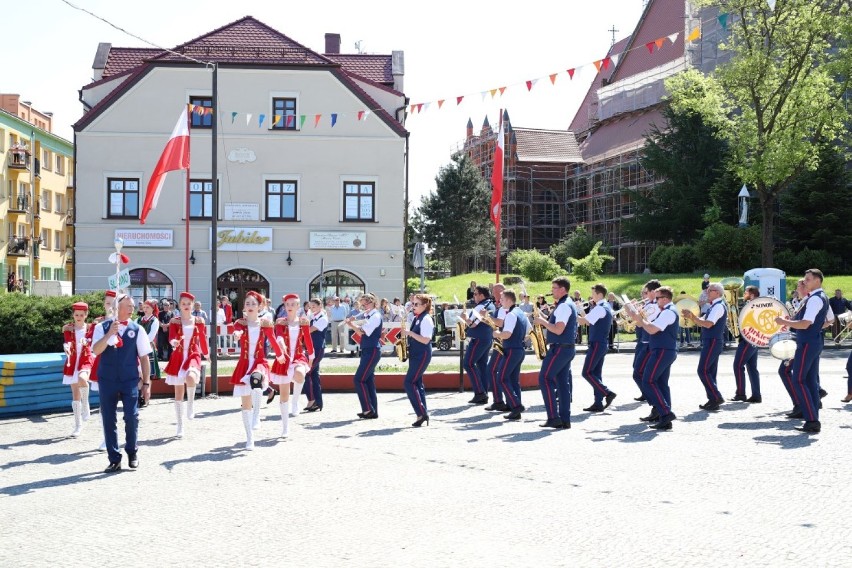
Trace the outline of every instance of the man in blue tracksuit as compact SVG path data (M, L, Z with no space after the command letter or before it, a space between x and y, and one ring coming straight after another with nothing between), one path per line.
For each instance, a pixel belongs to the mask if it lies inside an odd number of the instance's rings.
M498 377L502 390L506 397L506 403L511 412L503 417L508 420L519 420L525 408L521 402L520 376L520 368L525 356L524 340L529 332L529 321L524 313L516 304L516 296L513 290L505 289L501 296L501 303L505 311L502 329L493 331L493 336L502 340L504 353L498 365Z
M676 417L672 410L669 385L670 369L677 356L677 341L679 329L679 317L672 303L673 293L670 287L664 286L657 289L654 296L658 304L659 312L652 321L642 319L640 314L631 312L631 316L649 337L649 356L644 368L642 388L653 408L651 415L641 420L652 423L650 428L667 431L672 429L672 422Z
M736 382L736 395L730 400L742 402L758 403L762 402L760 387L760 377L757 365L758 352L757 348L746 340L744 336L740 334L737 350L735 355L733 368ZM761 294L756 286L747 286L744 292L744 300L748 302L756 298ZM752 397L746 398L745 376L747 371L748 376L751 387Z
M805 272L804 282L808 291L804 307L799 310L793 319L776 318L776 323L796 330L796 352L792 363L793 391L806 423L799 429L808 433L818 433L821 428L819 417L820 391L819 380L819 358L823 348L822 329L825 323L829 306L828 300L822 288L823 274L819 269L810 269Z
M539 376L539 383L547 415L547 421L540 427L567 429L571 427L570 418L571 414L570 410L572 390L572 379L570 366L575 356L575 344L577 324L577 308L569 298L570 283L567 277L558 277L552 281L552 295L557 304L547 320L541 317L536 318L533 323L542 326L546 331L546 342L549 347L543 360Z
M644 367L649 357L649 343L650 339L648 335L642 328L637 326L636 329L636 349L633 362L633 377L634 381L641 391L641 396L633 399L640 402L647 401L647 396L642 390L642 378L644 371ZM642 302L640 310L645 320L653 320L659 312L655 298L655 291L662 286L658 279L652 279L645 284L641 292L642 296Z
M592 296L595 306L585 315L580 315L578 322L583 325L589 325L588 340L588 347L583 367L582 375L594 389L594 403L583 410L590 412L601 412L610 405L617 395L603 384L602 370L604 361L609 345L608 339L613 317L612 308L605 299L608 292L606 287L602 284L592 285Z
M101 356L97 371L100 400L100 408L109 463L105 473L121 471L121 456L118 443L116 410L118 402L122 402L125 425L125 447L130 469L136 469L139 463L137 455L139 383L141 377L143 389L150 389L150 368L148 355L152 350L148 337L142 328L130 319L135 309L133 297L121 294L117 298L117 318L98 324L93 333L93 353ZM139 367L142 371L140 378Z
M461 318L466 325L466 335L470 340L465 351L464 366L473 389L475 395L468 403L479 405L488 403L488 355L493 343L492 328L482 321L481 316L486 314L492 318L496 316L496 309L489 295L489 289L485 286L476 286L473 293L473 299L476 304L469 315L467 310L462 311Z
M726 332L728 316L727 308L724 302L724 288L720 283L714 282L707 287L706 291L710 304L710 308L706 316L699 317L684 309L683 316L701 328L701 337L702 345L697 372L704 388L708 399L700 408L709 411L717 411L724 400L717 386L717 378L718 360L724 347L724 337Z

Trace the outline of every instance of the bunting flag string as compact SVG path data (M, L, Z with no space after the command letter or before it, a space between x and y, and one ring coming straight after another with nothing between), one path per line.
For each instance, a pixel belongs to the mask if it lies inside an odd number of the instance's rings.
M619 53L609 54L602 58L566 69L569 80L574 80L576 75L586 68L594 67L597 73L616 69L623 56L633 51L645 49L651 56L665 48L667 42L674 45L680 36L680 31L632 47ZM555 86L558 76L563 72L557 72L519 82L479 91L483 103L489 95L492 100L503 96L508 89L523 85L529 94L541 79L547 77L551 85ZM382 110L382 108L371 109L367 108L348 113L333 112L313 114L314 120L314 128L318 128L324 116L328 116L330 128L335 127L339 120L349 116L357 122L365 122L371 113ZM421 114L434 106L441 110L448 98L442 98L434 101L411 103L402 110L409 115ZM297 114L272 114L269 128L282 128L291 129L296 128ZM693 42L702 37L702 27L706 22L699 21L684 38L684 42ZM214 110L210 107L190 104L188 108L189 112L200 117L212 115ZM727 30L729 14L723 13L708 21L718 25L723 30ZM257 116L257 127L262 129L268 115L260 112ZM302 114L298 116L298 128L303 129L309 115ZM471 93L455 96L456 106L460 106ZM235 123L237 117L244 113L237 111L230 111L231 124ZM245 113L246 126L250 126L254 113ZM774 8L775 1L767 0L770 8Z

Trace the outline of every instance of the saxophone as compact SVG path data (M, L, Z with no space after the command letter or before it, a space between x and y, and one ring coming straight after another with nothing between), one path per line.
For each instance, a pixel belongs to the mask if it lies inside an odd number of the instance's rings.
M532 347L535 354L538 360L544 360L547 350L547 346L546 341L542 327L540 324L533 324L532 329L530 334ZM534 308L534 318L540 317L540 310L537 305Z
M406 362L408 359L408 337L402 335L394 342L394 350L396 355L401 362ZM408 312L403 312L401 324L401 328L403 332L406 330Z
M492 345L492 349L501 355L505 354L504 353L503 348L502 339L494 337ZM481 321L490 326L494 330L499 329L495 321L487 313L482 316Z

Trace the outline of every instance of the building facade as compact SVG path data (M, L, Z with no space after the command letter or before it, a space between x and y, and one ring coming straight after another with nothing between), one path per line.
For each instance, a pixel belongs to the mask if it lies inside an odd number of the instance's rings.
M68 281L73 279L73 193L74 149L71 142L53 134L51 115L34 109L29 101L23 101L16 94L0 94L0 271L5 277L3 291L31 291L37 281Z
M124 239L124 251L130 258L130 290L138 299L172 297L187 289L210 307L212 246L217 248L217 293L229 295L238 309L247 290L258 290L277 302L285 292L298 292L303 298L320 293L354 296L367 290L381 296L400 296L403 291L407 132L404 127L403 52L386 55L339 54L340 36L327 33L324 54L317 53L249 16L167 51L99 46L93 66L96 80L80 91L86 112L75 128L78 157L77 184L79 206L76 218L76 291L103 289L116 267L107 261L117 235ZM191 105L191 165L188 180L182 171L168 174L157 205L143 227L138 221L149 179L183 105ZM212 105L211 70L176 54L218 63L217 113L206 112ZM211 234L213 177L218 187L217 235ZM212 122L217 121L217 172L212 175ZM185 277L185 259L191 258L188 283Z

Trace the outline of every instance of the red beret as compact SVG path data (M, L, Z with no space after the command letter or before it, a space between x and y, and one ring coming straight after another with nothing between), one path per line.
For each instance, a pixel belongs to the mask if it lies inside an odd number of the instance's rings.
M288 293L290 294L286 294L283 298L283 300L286 304L286 302L292 299L296 299L297 300L299 299L299 295L294 293Z
M83 302L77 302L72 305L72 311L76 311L80 310L85 311L89 311L89 307L87 303Z
M264 303L264 298L262 295L255 291L249 291L246 295L247 299L249 297L254 297L256 301L260 304Z
M194 302L196 297L192 294L188 292L182 292L179 297L180 299L187 298Z
M116 291L112 290L107 290L105 293L105 297L110 298L115 298L116 296Z
M144 304L152 308L153 312L155 316L159 315L159 307L157 301L152 299L151 299L144 301Z

